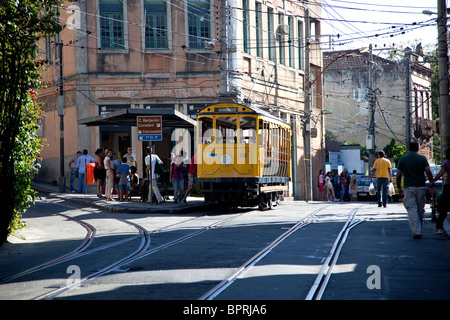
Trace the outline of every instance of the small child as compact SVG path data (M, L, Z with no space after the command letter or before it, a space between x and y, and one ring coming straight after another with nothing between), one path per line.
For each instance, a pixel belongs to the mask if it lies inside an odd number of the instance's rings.
M135 166L130 166L130 172L128 176L129 176L130 190L132 190L137 189L139 182L139 178L136 172L137 172L137 170Z
M118 195L118 200L121 202L127 199L128 197L129 186L128 185L128 175L130 171L130 167L127 163L127 159L126 157L122 157L122 163L118 166L117 171L117 175L119 178L119 182L116 186L117 191Z

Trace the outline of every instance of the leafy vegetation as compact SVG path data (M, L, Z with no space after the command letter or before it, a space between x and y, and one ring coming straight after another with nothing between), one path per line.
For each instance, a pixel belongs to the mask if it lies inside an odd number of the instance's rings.
M395 163L398 164L399 158L406 154L406 146L404 145L398 146L396 140L392 139L390 143L391 144L386 145L383 150L384 151L387 158L393 158Z
M61 31L61 27L56 19L56 7L60 5L60 0L17 0L15 1L3 1L0 7L0 148L0 202L2 206L0 213L0 246L4 243L9 233L23 226L20 218L30 204L34 202L36 195L31 188L31 176L38 168L36 162L43 143L36 134L38 127L36 123L41 116L39 105L34 102L34 90L41 86L39 71L43 61L34 60L38 50L37 41L44 36L49 36Z

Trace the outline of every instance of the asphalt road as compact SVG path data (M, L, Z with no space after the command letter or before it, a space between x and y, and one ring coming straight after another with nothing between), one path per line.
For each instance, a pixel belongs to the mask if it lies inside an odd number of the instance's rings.
M0 299L111 300L197 300L243 266L297 223L314 213L311 223L297 230L278 243L253 265L240 272L227 288L215 296L215 300L261 301L274 300L304 300L311 289L329 254L335 240L351 213L356 212L355 219L363 221L350 230L322 296L321 300L347 300L450 299L450 241L444 236L431 235L434 227L428 214L425 222L423 239L415 240L410 233L405 210L401 203L389 204L387 208L380 208L370 203L322 203L286 202L272 210L262 212L252 209L240 209L235 212L227 212L220 209L182 214L143 214L113 213L59 199L42 198L30 209L25 218L29 226L16 236L12 236L0 251ZM196 312L182 308L175 312Z

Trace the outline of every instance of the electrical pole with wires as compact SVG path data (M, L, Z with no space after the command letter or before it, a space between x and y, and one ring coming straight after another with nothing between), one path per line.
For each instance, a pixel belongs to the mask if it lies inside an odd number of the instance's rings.
M369 108L369 112L370 116L369 125L368 136L366 140L366 146L369 151L369 166L372 166L375 160L375 116L376 94L376 90L373 89L373 75L372 70L374 62L373 61L373 52L372 43L369 46L369 51L368 74L368 90Z
M305 53L305 83L306 87L305 89L306 93L305 98L305 112L306 118L304 124L304 154L305 176L305 201L313 201L312 176L312 163L311 140L311 93L310 70L310 44L311 38L310 24L309 9L305 7L305 36L306 40Z
M439 110L440 124L441 146L441 159L444 160L446 151L450 146L450 113L448 100L449 96L449 76L448 65L447 22L447 6L445 0L438 0L438 20L437 18L438 26L438 59L439 69L438 73L439 89Z
M406 152L409 152L409 146L411 138L411 52L412 52L410 48L409 47L405 49L405 59L407 71L406 74L406 104L405 119L406 125L405 123L406 135Z
M61 41L55 45L59 45L59 95L57 99L58 115L60 118L60 170L59 187L59 191L63 193L65 192L66 182L64 171L64 91L63 68L63 41Z

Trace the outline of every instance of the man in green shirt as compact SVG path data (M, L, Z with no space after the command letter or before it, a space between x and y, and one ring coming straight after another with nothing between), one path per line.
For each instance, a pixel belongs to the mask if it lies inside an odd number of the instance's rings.
M406 155L400 158L397 170L397 185L400 195L404 194L404 205L408 213L409 223L414 239L420 239L422 236L422 226L424 213L426 190L425 177L424 172L425 172L430 182L434 180L427 160L424 156L418 154L419 147L417 142L411 142L409 146L409 153ZM403 192L401 183L403 174L405 177L404 186L405 190Z

